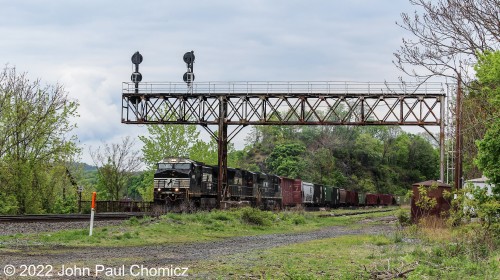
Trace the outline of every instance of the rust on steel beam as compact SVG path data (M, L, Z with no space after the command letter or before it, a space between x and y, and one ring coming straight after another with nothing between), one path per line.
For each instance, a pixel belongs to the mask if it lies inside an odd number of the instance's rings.
M140 94L136 94L134 84L124 82L124 89L122 93L122 122L133 124L185 124L218 125L220 116L220 97L224 97L227 107L225 121L226 125L419 125L440 125L441 119L440 109L443 105L441 98L444 94L441 87L414 88L410 91L391 89L385 84L380 84L378 88L366 85L354 87L348 84L316 83L297 84L293 83L276 85L272 83L258 84L244 83L240 84L224 83L200 85L194 84L192 92L182 94L180 90L181 86L173 84L141 84Z

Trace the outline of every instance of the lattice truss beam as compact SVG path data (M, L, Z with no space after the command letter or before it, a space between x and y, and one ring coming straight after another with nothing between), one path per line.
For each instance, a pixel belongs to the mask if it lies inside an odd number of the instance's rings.
M124 83L122 95L122 122L130 124L196 124L206 126L219 124L220 104L224 99L227 103L224 124L241 126L252 125L404 125L435 126L441 124L441 115L445 94L440 84L428 85L424 88L398 84L374 83L269 83L207 83L195 84L187 90L185 85L173 83L157 84L141 84L137 93L133 83Z

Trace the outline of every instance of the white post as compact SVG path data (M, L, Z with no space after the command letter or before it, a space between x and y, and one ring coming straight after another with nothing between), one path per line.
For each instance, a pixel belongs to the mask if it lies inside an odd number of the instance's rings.
M92 193L91 212L90 227L89 236L92 236L93 228L94 218L95 210L96 196L96 192L94 192Z
M90 226L89 236L92 236L93 231L94 215L95 211L93 207L91 210Z

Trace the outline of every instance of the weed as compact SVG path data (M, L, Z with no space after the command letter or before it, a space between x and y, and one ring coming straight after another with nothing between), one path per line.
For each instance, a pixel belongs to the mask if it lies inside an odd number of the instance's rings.
M300 215L295 215L297 216L294 216L292 220L293 224L298 225L305 224L306 222L306 221L305 217Z
M215 210L211 212L210 215L212 219L223 221L230 221L234 220L234 216L229 212L223 211Z
M139 225L140 223L137 217L131 217L127 222L128 225L135 226Z
M397 214L398 221L399 225L403 227L408 226L411 224L411 219L409 214L407 210L403 209L400 209Z
M247 207L241 209L241 219L245 222L249 224L260 226L270 226L272 223L274 219L274 214L270 212L265 211L261 211L255 208Z

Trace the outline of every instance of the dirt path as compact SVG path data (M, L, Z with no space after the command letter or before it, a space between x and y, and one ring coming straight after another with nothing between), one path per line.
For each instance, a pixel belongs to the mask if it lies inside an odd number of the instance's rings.
M132 265L143 265L149 267L181 266L201 260L226 259L235 254L249 252L255 250L261 250L319 239L329 238L347 235L372 234L388 234L394 230L393 218L385 217L376 220L386 221L386 223L374 225L367 224L365 220L359 222L360 228L354 229L350 227L329 227L314 231L302 233L276 234L238 237L209 242L152 246L147 246L119 248L79 248L57 247L46 248L42 247L23 247L11 249L5 248L0 250L0 269L8 265L12 265L19 269L23 265L51 265L58 272L62 266L90 267L93 277L85 277L83 278L101 279L95 276L94 269L96 265L102 265L106 267L119 267L125 265L127 268ZM0 278L5 277L4 272L0 270Z

